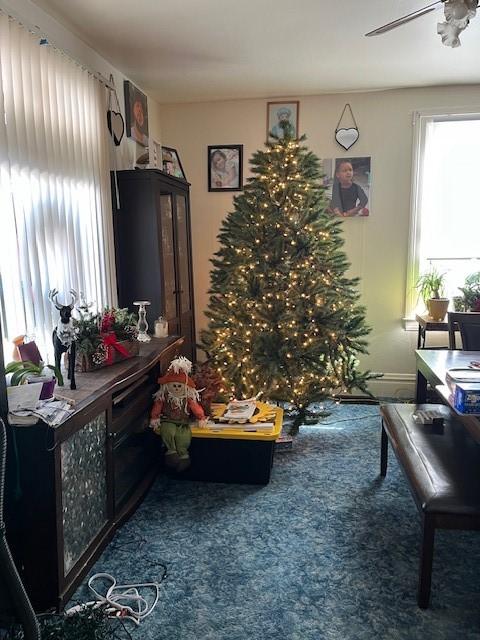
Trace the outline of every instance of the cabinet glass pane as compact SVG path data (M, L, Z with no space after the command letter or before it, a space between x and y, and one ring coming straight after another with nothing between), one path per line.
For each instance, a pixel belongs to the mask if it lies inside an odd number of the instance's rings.
M104 410L67 440L61 444L61 467L64 549L64 574L66 575L92 542L107 521L106 447L106 414Z
M176 195L176 202L177 226L178 265L179 271L180 307L180 314L190 310L190 293L189 270L189 253L188 236L186 200L185 196Z
M165 309L165 314L167 319L171 319L175 318L177 314L176 305L176 297L175 293L176 288L175 277L175 262L174 239L173 223L172 202L172 197L170 194L160 195L161 207L162 247L165 293L164 291Z

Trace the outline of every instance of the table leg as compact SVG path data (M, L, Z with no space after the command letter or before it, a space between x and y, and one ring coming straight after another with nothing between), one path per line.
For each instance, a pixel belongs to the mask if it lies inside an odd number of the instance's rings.
M419 324L418 329L417 347L417 349L419 349L421 348L422 330L421 326Z
M426 403L427 397L427 380L423 374L417 369L416 390L416 403L421 404Z

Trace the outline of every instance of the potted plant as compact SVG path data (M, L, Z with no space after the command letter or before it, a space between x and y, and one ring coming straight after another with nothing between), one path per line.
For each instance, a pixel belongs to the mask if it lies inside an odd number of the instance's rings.
M465 282L463 287L459 287L459 290L463 293L464 309L469 311L480 312L480 272L474 272L466 277Z
M58 381L59 385L63 385L63 377L61 372L55 365L46 365L41 361L37 364L30 361L13 361L6 365L5 370L5 374L13 374L9 383L13 386L23 384L39 382L43 382L43 386L40 395L40 399L46 399L52 397L56 381ZM48 377L45 374L45 369L50 369L54 374Z
M443 321L447 312L449 304L449 299L443 296L445 280L445 273L439 273L434 267L432 269L419 277L415 286L419 290L419 294L422 298L424 302L430 317L434 320L439 322Z

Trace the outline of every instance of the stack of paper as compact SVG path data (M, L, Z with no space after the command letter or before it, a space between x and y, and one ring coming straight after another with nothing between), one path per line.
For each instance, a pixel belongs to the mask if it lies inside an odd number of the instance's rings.
M256 408L256 399L254 398L243 400L233 400L228 403L225 413L223 415L223 419L226 421L231 421L239 423L245 423L254 415Z
M35 424L40 420L53 427L57 426L66 420L74 411L72 407L65 401L57 401L47 400L45 401L39 401L36 407L32 409L20 409L10 410L8 416L9 424L17 426L27 426Z

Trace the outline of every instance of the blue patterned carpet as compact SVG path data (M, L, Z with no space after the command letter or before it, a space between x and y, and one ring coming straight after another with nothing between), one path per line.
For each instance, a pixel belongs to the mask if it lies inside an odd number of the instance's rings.
M168 576L162 584L160 601L151 616L130 632L136 640L284 640L480 639L480 534L473 532L438 532L435 552L431 608L423 612L415 606L420 528L414 504L392 452L386 480L379 480L379 419L377 406L341 405L318 426L302 427L291 452L276 455L270 484L264 487L184 482L162 476L131 520L122 528L91 572L107 571L123 582L154 580L160 574L159 560L168 564ZM75 601L90 599L84 585L75 596Z

